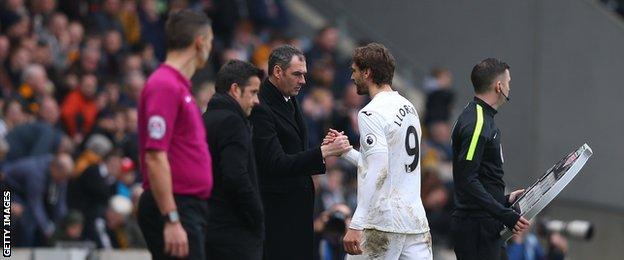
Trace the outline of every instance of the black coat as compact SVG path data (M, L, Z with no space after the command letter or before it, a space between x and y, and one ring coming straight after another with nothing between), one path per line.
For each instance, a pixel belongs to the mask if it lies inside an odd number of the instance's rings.
M70 181L68 189L68 203L70 209L78 210L84 214L85 220L83 236L88 239L94 241L99 241L95 227L95 220L98 218L104 218L106 208L108 207L109 199L115 194L116 188L116 182L112 176L102 176L100 167L100 163L89 167L78 177Z
M273 260L288 259L311 259L313 248L313 226L314 186L310 175L325 173L325 167L321 153L320 147L308 148L308 141L307 132L300 108L295 98L291 98L287 103L281 93L268 79L263 82L260 91L260 105L254 108L251 117L254 129L253 140L258 166L258 173L266 220L266 237L264 251L264 258Z
M212 194L208 201L209 213L207 225L209 229L207 233L208 241L219 244L246 243L260 243L264 234L264 215L258 185L255 161L251 135L251 125L238 103L228 95L217 93L209 102L203 118L212 159L214 184Z

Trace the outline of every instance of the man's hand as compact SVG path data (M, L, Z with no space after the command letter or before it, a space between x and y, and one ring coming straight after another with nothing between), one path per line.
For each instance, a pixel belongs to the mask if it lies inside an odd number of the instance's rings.
M322 145L328 144L333 142L337 136L338 137L344 135L344 131L339 132L336 130L330 128L327 134L323 140Z
M521 190L517 190L513 192L509 195L509 203L514 203L517 198L524 192L524 189L519 189Z
M321 150L323 158L326 158L330 156L339 156L346 152L347 152L352 149L352 147L349 143L347 136L342 135L342 136L335 137L331 143L325 144L321 146Z
M172 223L166 222L164 228L164 241L165 245L164 252L167 254L177 258L184 258L188 256L189 248L188 243L188 239L187 234L184 229L180 222Z
M363 253L361 246L362 234L363 232L359 230L349 229L345 235L343 241L344 248L347 253L351 255L359 255Z
M519 234L526 230L530 227L530 222L523 217L521 216L517 222L513 230L514 235L515 234Z

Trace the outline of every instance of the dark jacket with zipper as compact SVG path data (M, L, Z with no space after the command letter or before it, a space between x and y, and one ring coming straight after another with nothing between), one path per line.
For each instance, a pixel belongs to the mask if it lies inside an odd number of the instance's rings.
M453 175L455 187L455 209L454 216L490 217L498 220L512 230L520 216L509 207L508 198L504 193L505 185L503 178L503 156L501 142L501 133L494 121L497 111L482 100L475 97L466 107L455 123L452 134L453 162Z

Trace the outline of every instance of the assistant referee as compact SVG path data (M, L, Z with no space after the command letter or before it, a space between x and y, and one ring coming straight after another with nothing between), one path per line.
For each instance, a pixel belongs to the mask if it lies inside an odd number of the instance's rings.
M497 59L488 58L475 65L472 71L471 78L474 87L475 95L474 100L467 105L457 120L452 133L453 165L453 175L455 186L455 207L451 224L451 229L455 247L455 253L458 260L471 259L506 259L499 233L505 225L516 233L529 228L529 222L509 207L515 199L524 190L518 190L505 197L504 193L505 187L503 165L504 161L501 143L501 134L494 121L498 108L509 100L510 84L510 72L507 64Z

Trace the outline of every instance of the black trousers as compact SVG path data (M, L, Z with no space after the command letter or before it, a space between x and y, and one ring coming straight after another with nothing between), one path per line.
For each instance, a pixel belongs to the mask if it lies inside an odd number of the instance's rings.
M312 260L314 251L313 213L314 201L314 192L303 190L287 193L263 193L264 208L266 217L265 222L266 235L264 243L264 254L263 259L268 260Z
M454 250L458 260L492 260L507 259L506 251L504 249L504 244L500 239L500 232L503 228L503 223L491 217L472 217L468 216L464 217L453 216L451 223L451 235L455 246Z
M263 246L261 237L253 234L248 228L232 226L226 227L212 228L209 226L206 236L206 250L207 260L258 260L262 259Z
M182 225L188 237L189 249L189 256L185 259L198 260L203 260L206 258L205 251L205 237L207 206L206 201L196 197L192 196L174 195L175 201ZM164 253L164 239L163 235L164 225L164 221L153 196L150 190L147 190L141 195L138 206L138 222L148 247L153 259L174 259Z

